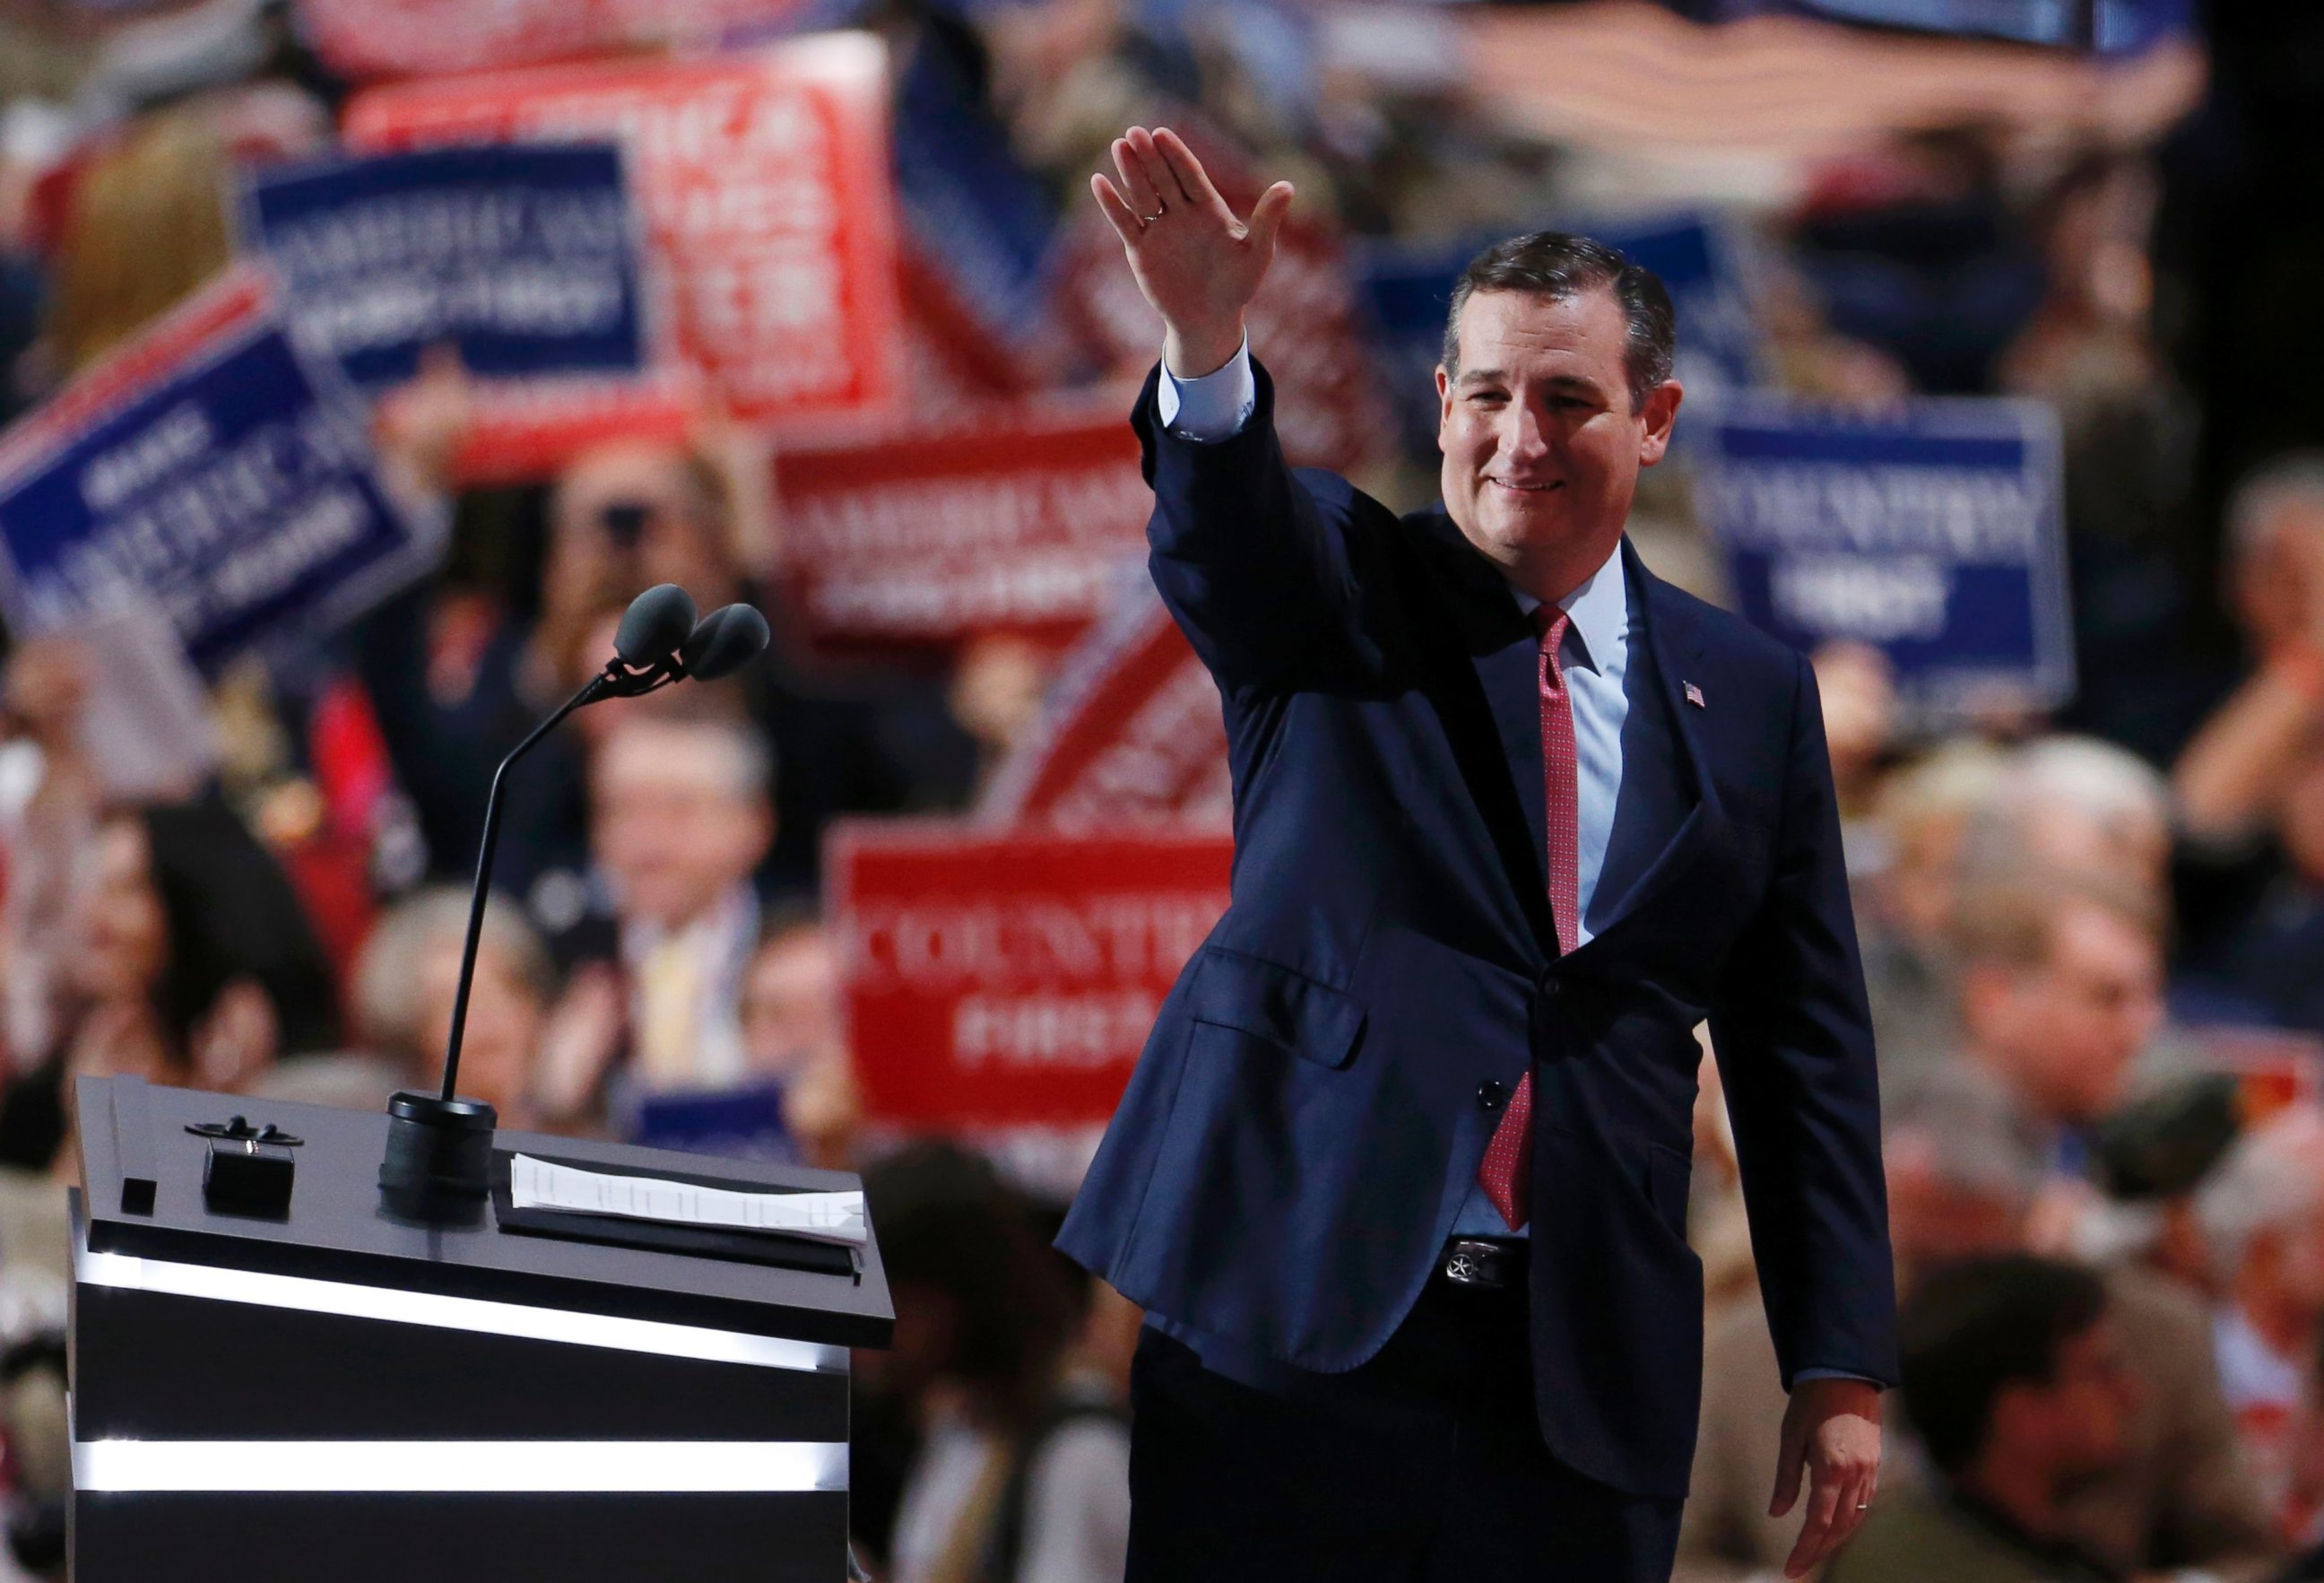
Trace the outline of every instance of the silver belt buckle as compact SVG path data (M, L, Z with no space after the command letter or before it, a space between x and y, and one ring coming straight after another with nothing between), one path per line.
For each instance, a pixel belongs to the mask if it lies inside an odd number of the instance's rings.
M1445 1277L1457 1284L1499 1290L1506 1284L1503 1250L1489 1242L1457 1237L1449 1244L1441 1267Z

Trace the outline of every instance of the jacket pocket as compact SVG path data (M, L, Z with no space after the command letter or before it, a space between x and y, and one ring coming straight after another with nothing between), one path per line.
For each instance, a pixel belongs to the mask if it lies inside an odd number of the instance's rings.
M1333 1069L1343 1068L1351 1058L1368 1014L1361 1003L1351 996L1276 963L1213 947L1205 948L1187 990L1186 1004L1193 1021L1234 1029L1268 1041L1305 1060Z

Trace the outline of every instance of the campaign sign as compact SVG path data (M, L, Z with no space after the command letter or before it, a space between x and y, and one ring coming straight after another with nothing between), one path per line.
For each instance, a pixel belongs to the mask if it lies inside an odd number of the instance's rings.
M678 354L708 374L731 411L744 418L785 419L887 410L899 397L902 378L893 190L888 157L886 54L870 34L837 33L807 38L750 54L690 60L614 61L474 75L371 89L348 106L345 134L352 146L367 151L547 140L618 139L625 152L632 191L646 226L650 260L670 301L655 320L669 325Z
M931 820L837 825L828 848L829 914L836 921L851 1040L869 1119L905 1128L1060 1127L1102 1122L1111 1115L1168 988L1228 905L1232 840L1225 832L1069 836L1021 831L983 832Z
M1221 699L1215 682L1163 605L1140 564L1126 597L1070 654L1038 721L998 768L974 811L980 824L1044 826L1067 831L1103 831L1169 821L1185 828L1231 828L1231 782Z
M1140 473L1139 446L1117 403L1093 409L1078 404L1019 410L975 425L943 430L880 428L779 449L773 473L783 521L782 563L812 635L818 640L943 643L995 630L1059 641L1078 634L1110 605L1122 563L1140 558L1153 497Z
M797 1161L798 1151L788 1131L784 1110L785 1085L772 1078L736 1087L714 1089L669 1090L639 1094L615 1105L624 1140L640 1145L737 1159Z
M337 76L350 79L432 76L539 63L652 47L715 45L728 32L776 25L798 8L796 0L296 0L301 30Z
M1723 551L1738 606L1755 624L1801 648L1847 639L1882 648L1895 665L1902 699L1936 716L1994 707L2053 707L2071 696L2074 676L2063 542L2060 440L2054 413L2043 403L1995 399L1930 399L1877 414L1844 412L1761 397L1726 400L1707 415L1690 414L1697 511Z
M619 147L607 143L455 148L343 160L260 172L245 190L246 231L284 283L288 310L305 346L337 359L356 384L373 388L412 378L428 346L455 342L468 371L491 377L637 369L643 357L636 244Z
M266 281L254 271L233 272L83 374L0 441L0 603L22 632L66 628L90 612L143 603L163 610L195 662L209 664L275 629L340 620L424 568L435 548L416 540L375 479L363 406L332 366L303 356L287 335Z
M1033 368L1048 367L1060 354L1047 270L1056 223L1054 202L1042 184L1016 157L1005 128L945 50L917 50L898 89L894 131L898 196L907 232L949 295L985 334Z

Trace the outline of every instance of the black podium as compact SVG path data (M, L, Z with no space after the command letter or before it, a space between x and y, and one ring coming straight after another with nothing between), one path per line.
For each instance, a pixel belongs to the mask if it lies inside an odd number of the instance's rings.
M152 1087L133 1079L81 1078L77 1094L84 1173L75 1206L70 1374L74 1481L70 1545L76 1583L402 1583L406 1580L836 1583L845 1577L849 1347L886 1346L894 1319L877 1251L760 1238L742 1251L695 1232L705 1252L636 1245L636 1225L560 1229L509 1211L505 1192L463 1227L420 1226L384 1212L376 1183L386 1116ZM853 1176L537 1135L502 1134L495 1161L518 1152L599 1171L719 1180L754 1191L853 1190ZM300 1138L289 1209L279 1217L220 1212L205 1200L211 1140L187 1130L237 1113Z

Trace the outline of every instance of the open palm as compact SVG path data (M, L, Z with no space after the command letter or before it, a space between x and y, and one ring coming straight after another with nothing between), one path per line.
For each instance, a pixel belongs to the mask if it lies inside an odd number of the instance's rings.
M1092 193L1122 240L1135 279L1167 326L1166 357L1173 373L1188 378L1213 371L1232 357L1243 339L1243 313L1269 267L1280 226L1294 194L1290 184L1277 181L1260 196L1247 221L1235 216L1184 141L1170 130L1132 126L1111 146L1119 182L1102 172L1092 175Z

